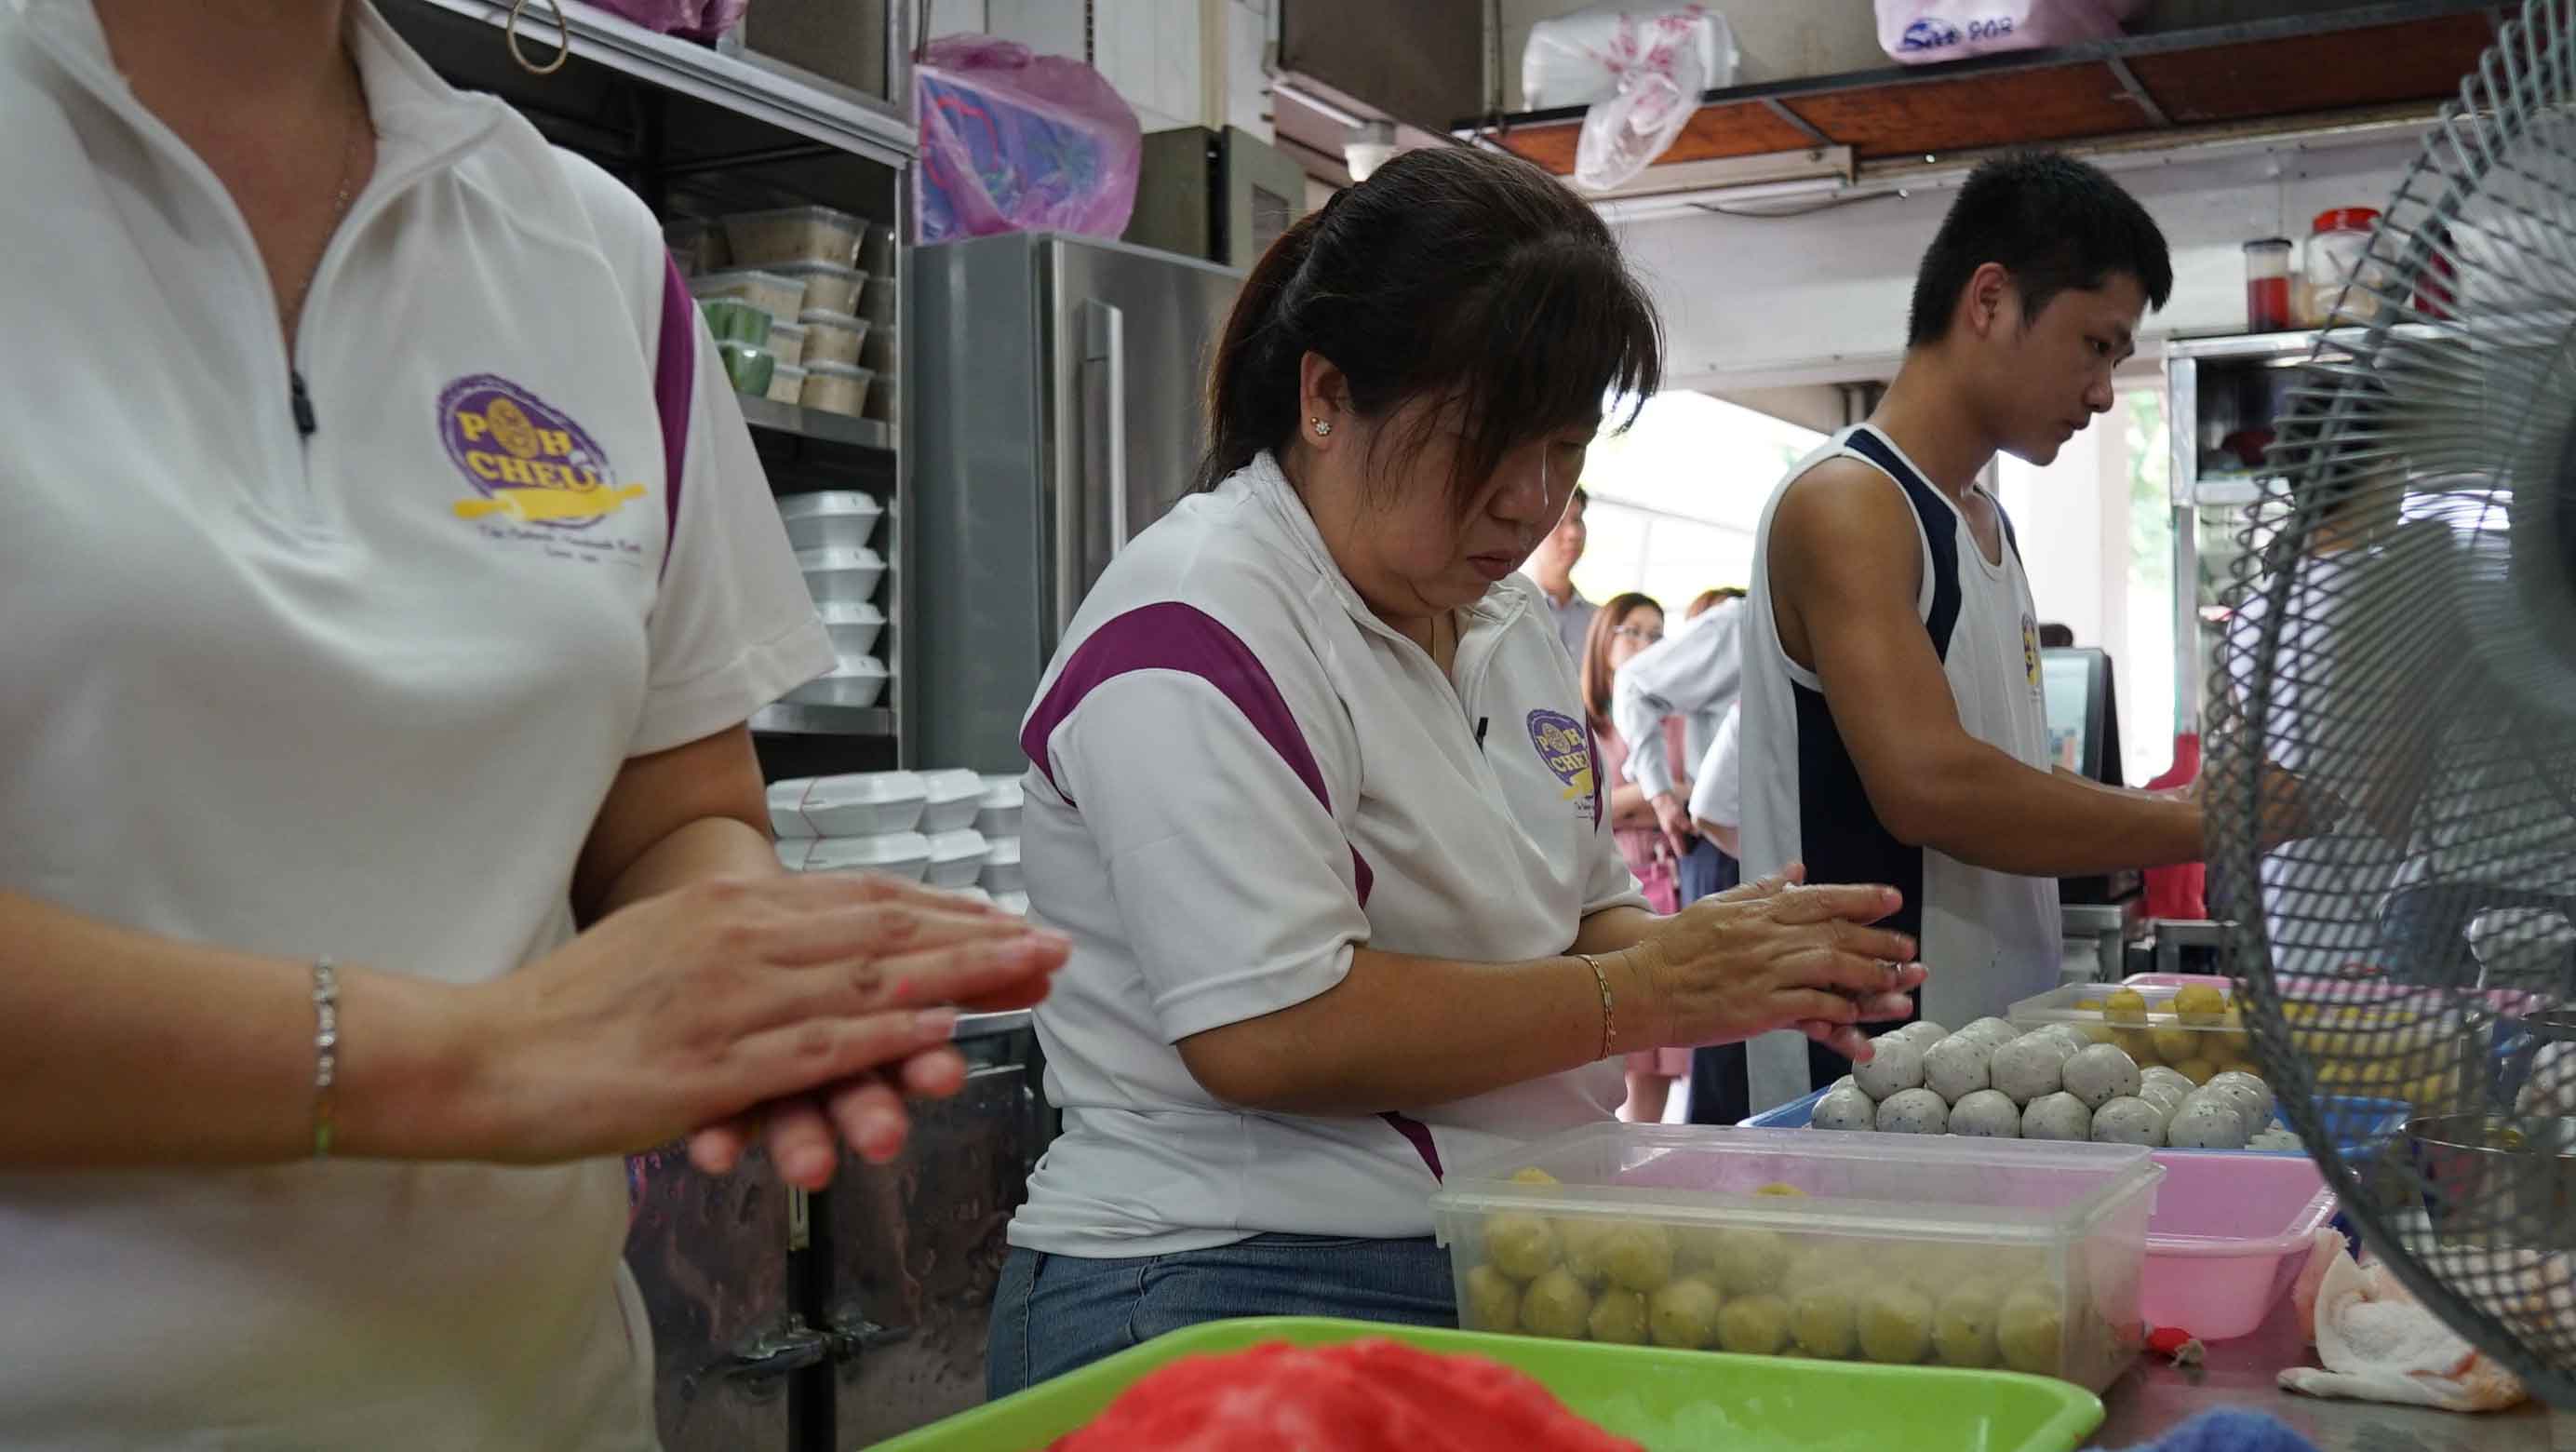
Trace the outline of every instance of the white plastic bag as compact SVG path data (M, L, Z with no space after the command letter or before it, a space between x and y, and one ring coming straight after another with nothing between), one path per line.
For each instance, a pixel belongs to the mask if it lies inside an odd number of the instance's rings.
M1602 8L1536 24L1524 51L1523 98L1532 109L1583 104L1590 108L1579 131L1575 181L1589 190L1607 190L1636 175L1671 145L1694 111L1701 91L1733 84L1738 54L1726 19L1698 3L1657 9Z
M2143 10L2145 0L1874 0L1881 46L1889 56L1903 64L1931 64L2002 52L2043 48L2117 36L2121 24Z

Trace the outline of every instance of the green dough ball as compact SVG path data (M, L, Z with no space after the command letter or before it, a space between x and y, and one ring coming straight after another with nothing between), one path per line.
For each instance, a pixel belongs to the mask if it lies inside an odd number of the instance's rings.
M1960 1283L1938 1301L1933 1340L1935 1354L1944 1365L1965 1368L1988 1368L1997 1364L1996 1332L2002 1298L2001 1288L1990 1281L1972 1280Z
M1649 1306L1649 1330L1656 1345L1689 1349L1706 1348L1717 1335L1721 1301L1716 1287L1698 1276L1685 1276L1675 1279L1653 1294Z
M1587 1322L1592 1309L1592 1296L1568 1270L1561 1266L1545 1272L1529 1284L1521 1299L1520 1322L1523 1328L1538 1335L1582 1340L1587 1330Z
M1655 1224L1632 1224L1613 1227L1600 1246L1600 1263L1612 1284L1633 1292L1649 1292L1662 1286L1672 1278L1675 1256L1673 1239L1665 1227Z
M1713 1248L1713 1262L1722 1291L1729 1296L1762 1294L1780 1289L1789 1265L1789 1247L1781 1235L1766 1230L1729 1230L1720 1232Z
M1633 1290L1612 1289L1603 1292L1591 1311L1588 1324L1592 1339L1604 1343L1628 1345L1642 1344L1648 1337L1648 1311L1645 1295Z
M2062 1321L2059 1297L2053 1289L2031 1288L2016 1292L2004 1302L1998 1319L1996 1341L2005 1364L2011 1369L2039 1375L2054 1375L2059 1368Z
M1480 1264L1469 1269L1466 1278L1462 1322L1468 1331L1507 1332L1518 1329L1521 1293L1520 1285L1491 1266Z
M1739 1354L1769 1355L1778 1353L1789 1341L1791 1310L1788 1302L1777 1294L1764 1294L1737 1298L1724 1304L1717 1318L1718 1344L1722 1350Z
M1674 1227L1676 1270L1687 1272L1705 1270L1712 1267L1724 1232L1706 1227Z
M1518 1281L1532 1281L1558 1264L1557 1238L1544 1219L1519 1212L1493 1215L1485 1224L1484 1233L1488 1259L1498 1271Z
M1602 1253L1609 1234L1615 1227L1603 1221L1584 1218L1565 1218L1554 1222L1556 1235L1562 1247L1566 1267L1582 1285L1596 1289L1606 1283L1607 1275L1602 1260Z
M1855 1343L1857 1287L1849 1282L1827 1282L1800 1290L1792 1300L1791 1330L1798 1346L1815 1357L1839 1359L1851 1355Z
M1884 1364L1909 1365L1919 1362L1930 1347L1935 1310L1930 1298L1906 1285L1879 1285L1862 1294L1857 1307L1857 1336L1862 1353L1870 1360Z

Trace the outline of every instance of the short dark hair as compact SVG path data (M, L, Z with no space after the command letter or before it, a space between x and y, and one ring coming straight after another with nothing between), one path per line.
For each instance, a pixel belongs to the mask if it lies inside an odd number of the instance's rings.
M1586 489L1578 484L1572 491L1569 497L1569 508L1580 506L1588 506L1589 497Z
M1213 488L1265 450L1283 451L1298 428L1299 363L1310 350L1332 362L1347 380L1356 413L1378 420L1417 400L1445 400L1451 407L1429 411L1401 448L1418 453L1438 427L1453 427L1464 437L1449 490L1462 510L1507 453L1598 417L1612 391L1641 403L1661 385L1661 325L1600 217L1558 180L1519 158L1463 147L1433 147L1402 153L1291 226L1263 255L1239 293L1214 357L1208 389L1209 448L1199 469L1198 487Z
M2143 207L2102 170L2057 152L2022 152L1980 164L1971 173L1920 264L1912 300L1907 347L1935 344L1947 336L1961 293L1980 265L1998 263L2011 273L2026 317L2036 317L2061 291L2098 288L2116 273L2134 276L2154 309L2160 310L2170 298L2173 276L2167 240Z

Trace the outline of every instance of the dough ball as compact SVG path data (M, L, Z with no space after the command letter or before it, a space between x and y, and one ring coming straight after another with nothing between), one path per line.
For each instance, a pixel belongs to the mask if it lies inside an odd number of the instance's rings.
M2022 1110L2008 1095L1998 1090L1988 1089L1968 1094L1952 1107L1949 1117L1949 1133L1962 1136L2004 1138L2020 1138Z
M2212 1061L2205 1059L2192 1059L2175 1064L2176 1070L2182 1074L2195 1086L2206 1085L2219 1071L2218 1066Z
M2222 1072L2197 1092L2203 1096L2220 1098L2236 1107L2249 1135L2258 1134L2271 1127L2272 1115L2268 1093Z
M1936 1022L1926 1019L1918 1019L1892 1031L1891 1036L1902 1035L1915 1041L1919 1047L1926 1049L1950 1036L1950 1031Z
M2211 1027L2223 1022L2228 1005L2224 991L2215 986L2196 984L2183 987L2172 997L2171 1006L2178 1019L2185 1025Z
M2072 1023L2050 1024L2036 1031L2037 1035L2054 1040L2064 1046L2066 1055L2070 1056L2094 1045L2096 1041L2091 1026ZM2104 1041L2108 1041L2107 1032Z
M1816 1105L1811 1120L1812 1127L1825 1130L1848 1131L1866 1131L1874 1128L1876 1108L1868 1095L1855 1086L1830 1090Z
M2072 1055L2061 1051L2063 1046L2050 1037L2032 1033L1996 1048L1991 1060L1990 1075L1992 1086L2019 1104L2027 1104L2061 1089L2063 1064Z
M1783 1198L1806 1198L1806 1192L1796 1186L1783 1182L1774 1181L1760 1186L1753 1193L1758 1197Z
M2179 1063L2202 1057L2213 1036L2189 1028L2160 1026L2149 1031L2149 1040L2157 1060L2166 1063Z
M1850 1074L1845 1074L1833 1082L1829 1087L1829 1091L1857 1087L1857 1082L1854 1076Z
M2202 1037L2207 1045L2207 1052L2212 1061L2228 1069L2249 1069L2256 1063L2254 1047L2249 1034L2240 1029L2232 1028L2203 1033Z
M1717 1334L1721 1300L1715 1285L1697 1276L1683 1276L1672 1281L1649 1297L1648 1329L1654 1344L1695 1350L1709 1346Z
M1855 1067L1853 1075L1858 1086L1875 1101L1905 1090L1923 1087L1924 1079L1923 1050L1913 1040L1890 1035L1874 1040L1872 1060Z
M1949 1107L1940 1094L1928 1088L1917 1088L1894 1093L1876 1107L1875 1126L1877 1132L1936 1135L1949 1132Z
M1718 1232L1714 1241L1712 1258L1716 1279L1724 1294L1730 1297L1758 1294L1777 1290L1785 1278L1791 1251L1785 1239L1774 1231L1749 1229L1731 1229Z
M1974 1278L1961 1282L1937 1300L1932 1348L1943 1365L1974 1369L1996 1366L1999 1355L1996 1338L2003 1296L2002 1286L1988 1279Z
M2022 1031L2002 1017L1988 1016L1974 1021L1953 1036L1974 1038L1986 1043L1990 1050L2022 1036Z
M1872 1288L1861 1297L1856 1308L1856 1333L1862 1355L1881 1364L1910 1365L1921 1361L1931 1346L1935 1308L1931 1299L1918 1290L1902 1284L1884 1284Z
M2554 1041L2544 1044L2535 1052L2524 1083L2516 1095L2515 1108L2520 1116L2535 1118L2557 1118L2576 1117L2576 1044Z
M1606 1283L1607 1275L1602 1262L1602 1250L1613 1226L1611 1222L1591 1218L1569 1217L1553 1223L1560 1244L1565 1267L1583 1285L1596 1289Z
M2157 1051L2153 1035L2145 1029L2120 1028L2113 1031L2112 1040L2142 1066L2162 1064L2163 1060Z
M1593 1340L1607 1344L1636 1345L1645 1343L1648 1333L1648 1315L1646 1297L1638 1291L1613 1288L1603 1292L1593 1306L1587 1321L1587 1327Z
M1545 1273L1529 1284L1521 1299L1521 1326L1533 1334L1568 1339L1582 1339L1586 1334L1593 1301L1589 1292L1562 1266Z
M1855 1348L1857 1285L1849 1280L1832 1280L1799 1289L1791 1297L1791 1329L1795 1344L1809 1355L1836 1360L1850 1356Z
M2234 1107L2221 1100L2196 1095L2184 1102L2167 1127L2167 1142L2176 1149L2214 1149L2233 1150L2246 1148L2250 1137L2241 1116Z
M1486 1258L1500 1273L1519 1281L1531 1281L1559 1264L1559 1250L1556 1238L1546 1221L1530 1213L1508 1212L1490 1216L1485 1225Z
M1926 1052L1924 1062L1925 1086L1948 1103L1953 1104L1969 1094L1989 1087L1993 1046L1981 1037L1972 1037L1963 1032L1942 1040Z
M2103 1044L2090 1046L2071 1057L2062 1068L2062 1084L2065 1091L2084 1101L2088 1109L2096 1109L2113 1099L2133 1096L2141 1086L2140 1072L2132 1059L2115 1045Z
M2103 1012L2106 1019L2115 1026L2130 1027L2144 1027L2147 1021L2148 1006L2144 995L2136 989L2122 988L2107 995L2103 1002Z
M1658 1289L1672 1278L1676 1253L1671 1232L1663 1225L1648 1222L1615 1225L1604 1237L1599 1248L1599 1262L1611 1285L1640 1294Z
M1789 1344L1791 1311L1788 1301L1775 1293L1736 1298L1724 1304L1717 1316L1717 1341L1720 1349L1734 1354L1775 1355Z
M2090 1133L2093 1142L2161 1147L2165 1142L2165 1113L2154 1104L2138 1097L2116 1097L2094 1110Z
M2162 1124L2168 1124L2189 1093L2163 1083L2150 1082L2142 1085L2136 1097L2155 1108Z
M2089 1139L2092 1113L2081 1100L2071 1094L2060 1091L2035 1100L2023 1111L2022 1138L2038 1140L2083 1141Z
M2277 1102L2268 1085L2256 1074L2242 1069L2230 1069L2213 1076L2209 1088L2232 1085L2251 1091L2259 1101L2259 1109L2256 1117L2258 1124L2269 1125L2278 1113Z
M2025 1287L2005 1299L1998 1317L1996 1341L2004 1363L2009 1369L2036 1375L2055 1375L2059 1369L2063 1325L2059 1294L2052 1288Z
M1491 1332L1511 1332L1519 1326L1521 1285L1489 1265L1480 1264L1470 1268L1466 1276L1462 1323L1467 1330Z
M1511 1176L1512 1183L1543 1187L1556 1185L1560 1183L1555 1177L1545 1170L1534 1167L1523 1167Z
M2161 1084L2169 1085L2177 1094L2187 1094L2195 1087L2187 1077L2171 1067L2161 1064L2142 1066L2141 1073L2142 1085L2152 1087Z

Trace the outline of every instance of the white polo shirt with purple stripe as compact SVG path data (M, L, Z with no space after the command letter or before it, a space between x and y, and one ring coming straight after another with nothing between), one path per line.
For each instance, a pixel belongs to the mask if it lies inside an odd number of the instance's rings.
M1298 1005L1340 984L1358 948L1471 961L1514 962L1566 952L1587 913L1646 904L1607 829L1571 662L1535 587L1513 575L1466 611L1450 677L1416 644L1377 620L1334 565L1300 500L1267 454L1211 493L1189 497L1122 551L1076 614L1023 727L1030 770L1022 852L1032 913L1073 938L1073 957L1035 1018L1047 1059L1046 1092L1065 1118L1010 1229L1011 1244L1080 1257L1142 1256L1218 1246L1262 1232L1381 1237L1425 1236L1442 1167L1612 1116L1625 1090L1616 1060L1443 1105L1388 1105L1378 1114L1331 1118L1253 1112L1218 1102L1190 1076L1173 1044L1194 1034Z
M85 0L0 0L0 252L15 280L0 292L0 675L0 889L154 934L465 983L506 974L571 938L570 875L622 763L726 729L831 661L728 383L640 201L496 102L451 91L363 4L348 22L380 140L378 165L319 263L290 356L250 233L212 174L127 91ZM626 1177L614 1158L552 1168L338 1161L235 1170L0 1175L0 1441L16 1447L280 1447L631 1449L652 1445L652 1351L624 1268ZM363 1059L367 1028L349 1020L342 1054Z

